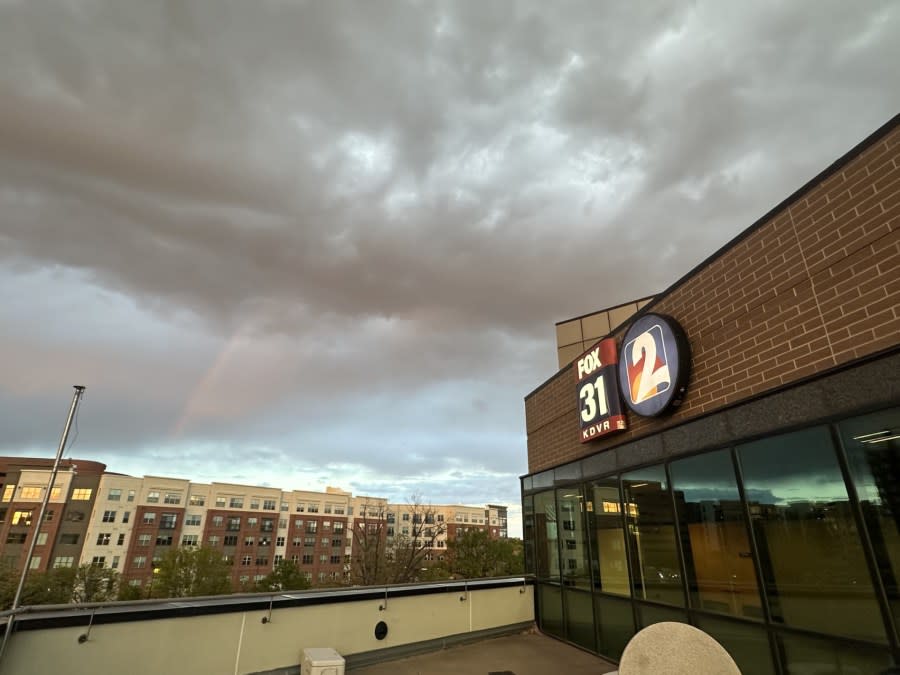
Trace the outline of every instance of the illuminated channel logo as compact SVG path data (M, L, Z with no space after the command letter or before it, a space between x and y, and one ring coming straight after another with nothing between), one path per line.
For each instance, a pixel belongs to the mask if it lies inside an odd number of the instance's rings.
M626 403L636 414L644 416L655 416L681 404L684 397L690 369L690 347L683 330L678 323L669 317L658 314L648 314L639 318L628 330L623 340L619 363L620 388Z
M662 329L659 324L654 324L647 330L625 344L623 354L627 362L629 397L631 403L638 404L668 391L671 386L670 373Z
M580 428L579 436L582 443L591 441L607 434L626 429L626 421L620 399L617 372L618 355L615 339L607 338L597 343L577 359L573 365L578 403Z

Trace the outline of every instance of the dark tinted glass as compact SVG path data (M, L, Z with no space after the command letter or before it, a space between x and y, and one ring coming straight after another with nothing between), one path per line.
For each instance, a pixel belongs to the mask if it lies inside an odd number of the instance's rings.
M591 484L591 498L587 507L591 547L594 587L605 592L626 596L630 594L628 567L626 558L624 529L618 479L612 478L606 480L596 481Z
M746 525L730 451L724 450L673 462L670 467L676 506L679 515L680 529L688 579L688 586L692 606L706 610L746 617L762 618L761 604Z
M828 430L817 427L803 431L762 440L738 448L757 546L773 619L790 625L833 634L884 640L884 631L862 547Z
M839 426L853 479L881 578L896 622L900 623L900 592L897 587L900 576L900 408L856 418L843 422Z
M587 649L595 650L592 597L589 592L566 589L565 594L565 601L567 636L569 640Z
M821 639L789 634L781 634L777 638L787 673L824 673L840 675L878 675L888 668L890 660L886 649L856 644L848 644L835 640Z
M684 601L676 544L676 538L672 504L663 467L659 466L640 470L623 475L622 482L629 544L631 553L631 576L635 597L674 604L682 605Z
M561 549L561 562L563 583L568 586L590 589L590 576L588 550L584 526L584 503L581 488L571 487L557 490L557 502L559 510L559 533Z
M563 621L561 587L553 585L538 584L538 621L543 631L560 637L565 637Z
M775 671L772 659L772 654L765 629L759 625L710 617L703 615L697 615L697 626L716 640L727 650L738 666L742 673L758 675L774 675Z
M667 622L677 622L686 623L688 622L685 610L676 608L642 603L636 603L639 627L640 629L656 623Z
M525 572L531 574L536 574L534 549L535 545L534 518L534 506L532 497L523 497L523 541L525 565Z
M534 520L535 560L536 574L539 579L551 580L558 583L560 579L558 544L558 526L554 493L552 490L534 495Z
M599 653L614 660L618 660L628 642L635 633L632 606L630 601L615 598L608 596L595 595L594 600L597 619L597 636Z

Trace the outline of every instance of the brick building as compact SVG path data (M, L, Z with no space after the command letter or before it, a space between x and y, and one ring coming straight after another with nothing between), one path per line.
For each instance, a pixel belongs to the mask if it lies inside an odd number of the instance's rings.
M900 621L900 505L895 487L900 452L900 115L889 122L662 293L630 304L625 316L588 336L591 315L558 324L560 370L525 398L529 472L522 480L526 557L538 580L538 619L544 631L616 659L630 636L644 625L663 620L690 622L711 634L730 651L744 672L777 673L820 667L875 672L900 661L897 625ZM650 412L651 398L670 407ZM674 373L688 374L684 392Z
M42 528L35 527L41 502L48 486L52 459L0 457L0 560L12 568L22 569L32 536L39 536L30 568L37 571L86 564L118 571L122 581L149 594L161 559L174 548L182 546L215 548L231 565L231 582L234 589L247 589L274 570L282 559L295 563L313 586L346 583L350 577L354 528L378 518L386 519L385 537L400 539L413 516L408 504L390 504L382 497L354 497L351 493L331 486L322 492L222 483L201 484L178 478L152 476L136 477L106 471L106 465L88 460L66 460L61 463ZM486 507L422 505L442 526L427 560L441 561L447 538L454 536L458 525L488 530L494 538L506 535L506 507L494 505ZM444 519L455 524L445 528Z

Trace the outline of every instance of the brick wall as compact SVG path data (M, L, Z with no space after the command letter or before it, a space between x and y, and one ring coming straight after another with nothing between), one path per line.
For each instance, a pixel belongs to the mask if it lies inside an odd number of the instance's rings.
M670 314L681 323L691 341L692 375L685 401L675 414L659 419L641 418L629 413L629 430L592 443L580 444L573 373L570 365L526 398L529 472L536 472L614 446L897 345L900 337L900 116L847 160L810 184L733 245L705 263L649 306L648 311ZM613 334L621 339L624 329Z

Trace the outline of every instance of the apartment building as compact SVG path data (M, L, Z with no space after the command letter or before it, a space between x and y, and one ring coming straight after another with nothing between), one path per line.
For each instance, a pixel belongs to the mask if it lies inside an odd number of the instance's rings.
M56 479L30 568L38 571L89 564L118 571L124 583L151 591L155 572L166 553L179 546L203 546L217 549L232 566L232 584L235 589L248 588L269 574L282 559L296 563L312 586L343 583L351 576L353 527L375 529L389 542L409 533L411 524L427 511L427 529L436 531L428 560L442 560L447 541L471 526L490 530L493 537L505 536L506 507L430 506L418 510L406 504L389 504L386 498L356 495L336 487L327 487L325 492L309 491L215 482L206 485L179 478L155 476L134 477L105 471L106 465L86 460L64 461ZM24 458L0 458L0 497L0 556L5 563L19 570L23 566L41 502L50 480L51 460Z

